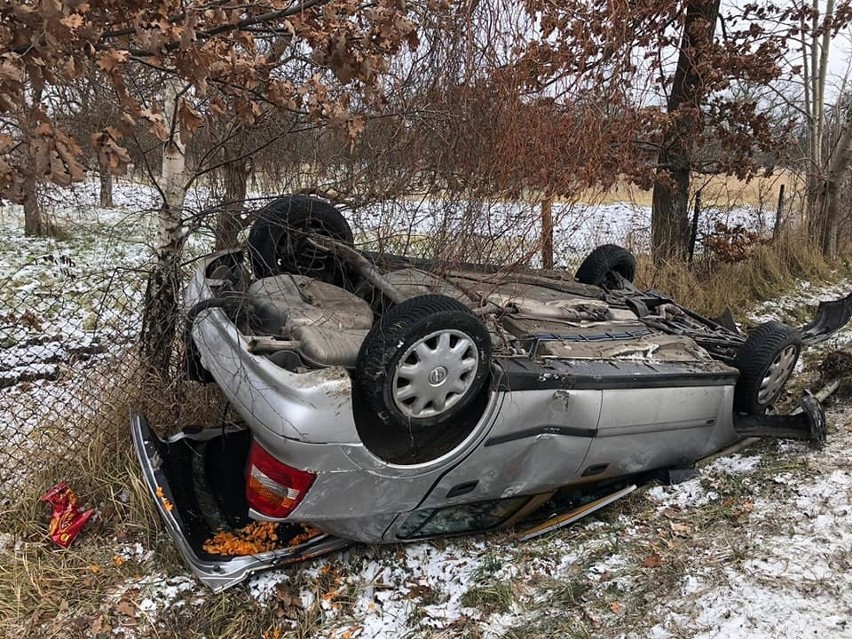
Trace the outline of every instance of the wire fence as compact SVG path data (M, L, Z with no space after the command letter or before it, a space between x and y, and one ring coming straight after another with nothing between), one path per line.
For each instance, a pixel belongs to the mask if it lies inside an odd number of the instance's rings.
M0 505L13 503L24 486L35 481L40 487L64 478L52 475L52 467L63 459L82 454L98 431L125 432L129 407L144 400L154 405L168 428L199 415L191 415L185 397L198 391L198 384L179 380L178 367L183 348L179 328L172 349L171 380L157 380L146 398L141 396L146 382L140 374L139 339L146 283L151 268L156 225L154 210L133 205L149 196L139 184L120 195L116 209L99 209L91 205L95 193L85 191L71 207L72 213L59 221L64 233L61 239L25 238L20 210L0 211L0 474ZM536 268L542 264L541 202L482 202L428 198L410 198L342 209L352 226L357 246L366 250L412 255L449 263L461 261ZM596 206L553 203L553 266L572 272L591 248L612 241L641 252L647 248L651 214L647 208L618 204ZM208 225L200 225L188 240L184 283L196 265L195 258L213 247ZM708 216L700 222L699 249L706 244L719 220ZM205 391L200 402L214 414L223 407L214 387ZM727 223L749 223L740 210ZM772 229L772 221L763 221L765 228Z

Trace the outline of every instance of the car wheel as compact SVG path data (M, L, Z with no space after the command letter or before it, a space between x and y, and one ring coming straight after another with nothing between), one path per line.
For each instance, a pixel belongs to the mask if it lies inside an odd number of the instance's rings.
M759 326L750 334L734 359L734 365L741 373L735 389L734 408L740 412L750 414L762 413L777 400L793 371L801 349L801 336L797 330L780 322L769 322Z
M345 272L345 265L336 257L309 244L306 237L310 233L324 235L351 245L353 241L352 230L342 214L328 202L309 196L284 196L269 203L260 210L248 236L248 251L253 272L258 279L285 273L304 275L339 285Z
M422 431L450 421L468 406L482 388L489 376L492 350L491 338L486 328L462 302L440 295L426 295L409 299L389 309L373 327L363 342L356 363L355 378L366 400L384 424L395 429L409 431Z
M620 288L620 281L617 275L630 282L634 280L636 264L634 255L626 249L614 244L606 244L596 247L583 261L577 271L575 277L580 283L611 288Z

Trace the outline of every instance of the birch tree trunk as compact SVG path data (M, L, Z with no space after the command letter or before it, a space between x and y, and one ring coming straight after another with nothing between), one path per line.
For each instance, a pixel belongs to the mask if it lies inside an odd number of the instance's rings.
M811 70L805 78L805 109L808 125L808 153L806 177L808 224L809 235L822 249L824 256L828 257L826 250L832 243L828 241L829 223L827 216L831 207L829 203L832 197L829 192L833 188L838 189L840 185L831 186L836 179L830 175L830 165L834 164L834 154L843 151L839 145L826 158L825 93L829 62L829 51L831 43L831 29L826 28L819 34L820 26L825 27L834 16L835 0L827 0L824 13L820 13L820 0L812 0L811 10L810 43L802 42L804 67ZM834 247L836 251L836 228Z
M146 292L141 344L143 360L150 369L159 373L166 379L170 378L170 358L173 348L179 309L180 281L180 261L185 238L182 222L182 214L186 193L186 177L185 146L181 138L181 125L178 116L178 110L181 98L177 81L171 80L165 84L164 107L165 125L170 134L164 145L160 179L160 186L163 202L159 211L156 251L157 260L149 278Z

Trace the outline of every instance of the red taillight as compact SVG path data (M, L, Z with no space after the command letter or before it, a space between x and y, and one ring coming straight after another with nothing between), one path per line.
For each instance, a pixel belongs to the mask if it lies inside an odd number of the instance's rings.
M246 474L246 494L249 505L259 513L271 518L283 518L290 514L303 498L315 479L316 474L291 467L277 460L257 443L253 442L251 446Z

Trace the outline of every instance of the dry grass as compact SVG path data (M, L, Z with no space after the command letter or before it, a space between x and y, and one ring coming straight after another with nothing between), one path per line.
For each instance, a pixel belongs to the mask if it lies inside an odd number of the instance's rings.
M123 588L153 571L151 565L114 559L121 551L138 543L156 554L156 573L163 575L184 573L185 567L161 527L159 518L140 475L130 439L129 414L132 407L154 417L164 430L174 430L174 423L200 423L221 417L224 404L216 388L178 383L167 386L139 373L134 361L122 367L92 372L71 394L97 406L80 416L64 414L54 422L42 424L34 436L45 446L34 446L28 465L42 467L28 474L26 484L0 515L0 637L80 637L107 636L98 628L145 625L145 617L130 619L120 611L136 603L129 595L121 608ZM158 625L168 636L260 636L265 617L246 619L244 597L238 607L232 598L217 598L201 620L173 614ZM96 507L97 513L68 551L55 547L46 537L50 516L49 507L39 501L40 494L61 479L67 479L84 507ZM69 419L73 425L74 439L67 449L57 449L57 444L69 436ZM222 629L221 634L208 632L214 627Z
M780 186L785 184L785 200L794 192L801 191L802 182L800 176L783 170L769 177L758 177L746 182L731 176L714 175L693 180L692 192L702 189L702 206L726 209L735 206L751 205L762 209L775 210ZM590 189L583 192L576 198L580 202L594 204L608 204L628 202L637 206L651 206L652 190L644 190L620 179L612 188L605 192L595 189Z
M751 257L745 261L727 264L708 259L698 259L691 269L681 264L657 266L645 255L639 255L637 267L637 282L641 287L658 289L699 312L711 315L719 315L727 306L735 311L753 306L756 302L765 301L791 288L797 280L812 278L821 279L828 274L828 266L815 248L799 234L791 233L782 236L772 244L755 247Z
M95 397L107 387L115 401L101 399L100 408L74 427L89 435L75 455L56 461L46 456L44 471L21 493L19 501L0 514L0 637L107 637L111 631L95 632L104 628L133 628L136 636L233 637L289 636L303 637L322 630L321 612L316 605L294 611L290 603L303 587L316 592L318 602L329 585L294 576L291 587L269 605L259 605L242 589L215 596L204 591L202 605L187 605L153 619L128 615L128 606L138 605L141 576L182 574L186 570L164 532L138 472L129 437L128 412L133 405L166 430L173 430L176 424L215 423L224 415L224 403L216 388L189 384L164 385L160 380L142 377L131 364L122 372L110 371L110 376L92 376L83 392ZM568 578L543 589L551 594L531 624L510 629L508 637L595 637L599 631L648 624L651 603L671 592L684 574L685 560L696 547L711 544L714 539L731 537L730 552L725 561L739 561L745 555L730 527L741 524L740 503L753 499L754 487L731 481L713 488L723 496L724 507L709 507L687 514L668 515L662 523L638 493L608 509L602 517L611 528L593 534L608 534L614 544L623 543L620 527L625 519L642 529L657 531L630 546L607 548L579 563ZM639 263L638 284L657 287L703 313L716 314L726 306L741 310L791 287L797 278L825 276L828 267L807 243L787 235L773 245L758 247L750 260L736 264L697 263L693 269L668 267L657 269L644 257ZM49 514L37 498L53 481L67 477L85 505L96 505L101 515L68 551L55 550L45 538ZM612 549L633 558L633 588L628 594L600 587L589 575L588 567ZM467 592L465 602L483 611L506 612L518 603L517 584L483 574L481 583ZM119 549L138 542L157 553L155 563L113 562ZM689 538L670 534L671 522L689 526ZM766 454L768 472L777 472L786 459L773 460ZM661 565L649 569L642 564L652 553L660 556ZM45 424L45 428L60 433L65 423ZM554 609L570 612L553 616Z

